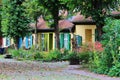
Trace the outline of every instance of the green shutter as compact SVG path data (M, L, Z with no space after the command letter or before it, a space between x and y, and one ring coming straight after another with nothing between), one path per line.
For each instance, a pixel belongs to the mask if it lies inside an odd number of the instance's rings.
M64 34L62 32L60 35L60 48L64 48Z
M68 48L66 49L70 50L71 48L71 36L72 35L68 34Z
M76 39L77 47L80 47L82 44L82 37L78 35L76 35Z

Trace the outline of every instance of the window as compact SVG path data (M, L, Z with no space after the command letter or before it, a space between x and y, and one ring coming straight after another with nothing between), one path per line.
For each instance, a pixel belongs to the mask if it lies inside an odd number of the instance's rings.
M68 35L66 34L64 34L64 48L66 48L67 50L68 44Z
M82 37L78 35L76 35L76 47L80 47L82 44Z
M6 46L10 46L10 38L7 37L6 40Z

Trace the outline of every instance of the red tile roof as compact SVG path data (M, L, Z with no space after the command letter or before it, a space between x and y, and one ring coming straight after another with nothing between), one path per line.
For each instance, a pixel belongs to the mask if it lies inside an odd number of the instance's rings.
M64 29L71 28L75 25L74 24L67 20L60 20L58 25L60 29Z
M84 16L79 13L77 13L77 15L73 17L71 21L74 22L84 22L93 21L92 18L92 17L85 18ZM120 15L120 11L113 11L112 10L111 15Z
M77 15L73 17L71 21L74 22L82 22L89 21L93 21L92 18L93 17L84 18L86 17L80 14L81 13L77 13Z
M59 20L59 21L58 25L60 29L64 29L71 28L75 25L74 24L67 20ZM50 29L47 25L43 18L39 18L38 21L37 25L37 29ZM35 28L35 23L31 23L30 26L33 28Z
M37 25L37 29L48 29L49 28L43 18L39 18L38 21Z

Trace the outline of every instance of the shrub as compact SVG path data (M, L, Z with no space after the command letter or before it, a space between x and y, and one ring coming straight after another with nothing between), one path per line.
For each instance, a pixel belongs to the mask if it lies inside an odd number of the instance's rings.
M107 19L106 22L106 26L103 27L103 31L105 32L102 37L103 38L102 43L104 47L104 51L103 48L101 48L102 45L97 42L96 46L95 47L96 50L93 53L93 57L91 57L91 65L90 65L92 70L97 73L106 74L110 75L111 76L119 76L120 72L119 67L120 69L120 64L119 66L120 62L119 60L120 58L119 54L120 38L120 20L115 20Z
M107 64L105 63L107 63L106 58L106 56L102 54L105 54L102 52L95 51L90 54L91 56L89 60L90 60L89 64L90 62L89 66L90 70L92 70L94 72L102 74L106 74L108 70Z
M31 52L28 50L18 49L20 50L10 49L8 50L9 54L10 54L16 59L20 60L29 59L30 60L31 59L32 61L33 57L32 52Z
M68 56L68 60L70 63L70 65L74 65L79 64L79 58L78 53L77 53L73 51L69 53Z
M49 52L42 52L39 54L41 57L43 61L60 61L61 60L61 56L62 56L60 51L58 50L53 50Z
M63 49L60 50L61 54L61 60L65 61L68 60L69 51L63 48Z
M89 61L89 56L90 52L86 51L87 52L82 52L78 53L78 56L81 63L88 63Z
M119 62L111 68L108 74L110 76L115 76L120 77L120 62Z
M36 51L33 56L34 56L34 60L43 60L43 56L41 52L37 51Z

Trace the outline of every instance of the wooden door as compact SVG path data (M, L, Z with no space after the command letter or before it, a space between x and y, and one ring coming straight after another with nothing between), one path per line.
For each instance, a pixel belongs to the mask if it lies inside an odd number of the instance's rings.
M87 43L91 43L92 41L92 29L85 29L85 42Z

